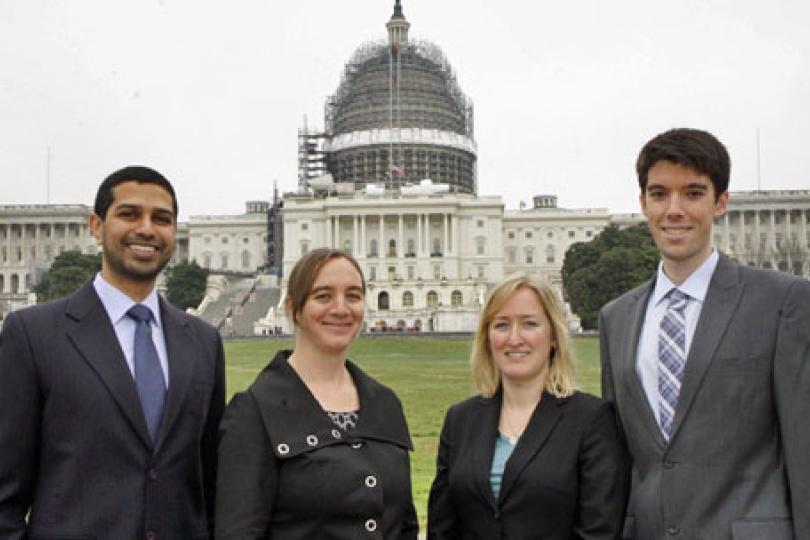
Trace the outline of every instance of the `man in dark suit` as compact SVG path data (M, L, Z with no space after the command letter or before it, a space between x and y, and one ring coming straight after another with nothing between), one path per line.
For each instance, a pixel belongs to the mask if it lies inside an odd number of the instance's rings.
M656 136L643 147L637 162L641 206L662 258L655 278L606 305L600 315L603 396L615 402L633 461L632 493L623 537L639 539L785 540L810 538L810 308L810 282L783 273L740 265L711 247L713 221L726 213L730 160L724 146L709 133L691 129L675 129Z
M172 255L175 243L177 204L172 186L160 173L144 167L128 167L111 174L99 188L89 226L103 250L102 269L95 279L64 299L11 313L6 319L0 339L0 538L175 539L204 539L212 535L217 429L224 405L224 360L221 340L213 327L172 307L156 294L155 280Z

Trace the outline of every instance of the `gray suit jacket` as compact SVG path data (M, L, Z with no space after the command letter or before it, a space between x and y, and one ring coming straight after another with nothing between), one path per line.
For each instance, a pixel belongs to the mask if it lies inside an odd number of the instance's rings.
M173 308L161 299L161 316L168 354L169 386L159 437L154 447L150 441L135 384L111 323L91 283L64 299L10 313L0 334L0 536L3 540L60 538L110 540L152 538L185 540L208 538L213 531L213 516L217 431L224 404L224 368L222 342L213 326Z
M633 462L632 490L624 537L642 540L668 539L799 540L810 539L810 283L780 272L744 267L722 255L711 281L691 345L669 444L664 442L635 370L637 347L653 282L648 282L606 305L600 314L603 397L615 402Z

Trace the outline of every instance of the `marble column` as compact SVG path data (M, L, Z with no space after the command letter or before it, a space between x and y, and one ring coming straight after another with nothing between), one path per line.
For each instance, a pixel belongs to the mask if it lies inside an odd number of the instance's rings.
M403 221L404 217L401 212L398 216L398 233L397 252L396 254L398 258L404 258L405 249L403 244L404 238L404 225Z
M378 250L379 256L382 260L386 256L387 252L384 237L385 239L385 222L383 214L379 214L379 231Z

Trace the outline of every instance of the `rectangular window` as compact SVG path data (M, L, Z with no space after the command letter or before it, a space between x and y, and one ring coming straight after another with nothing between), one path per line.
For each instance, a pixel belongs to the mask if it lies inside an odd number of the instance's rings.
M441 265L433 265L433 278L436 279L440 279L441 277Z

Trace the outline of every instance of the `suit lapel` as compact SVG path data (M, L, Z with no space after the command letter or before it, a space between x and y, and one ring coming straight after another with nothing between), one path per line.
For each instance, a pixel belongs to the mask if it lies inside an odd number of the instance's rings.
M676 437L707 371L714 357L715 352L736 309L745 287L740 283L737 266L721 255L716 269L712 277L705 301L700 314L685 365L684 377L673 422L671 440Z
M541 401L533 413L524 433L520 438L505 466L498 502L503 502L515 484L520 475L529 462L543 446L553 431L562 416L566 399L561 399L544 392Z
M490 398L480 398L480 417L470 421L481 428L468 431L469 437L465 442L473 448L476 477L476 482L483 498L490 505L493 510L497 509L496 503L490 482L490 474L498 430L502 396L502 390L500 389Z
M106 386L125 417L147 446L151 444L135 383L109 318L91 283L88 283L76 292L67 304L66 314L70 321L67 328L67 336L69 340Z
M650 295L655 287L655 277L648 282L647 286L637 289L637 294L628 307L629 315L625 320L629 321L623 341L628 350L626 354L621 355L622 371L625 375L627 385L630 389L633 402L637 404L636 411L642 417L642 421L651 436L662 449L666 444L660 432L655 412L651 408L637 371L636 367L640 337L646 314L646 310Z
M157 444L157 451L170 432L172 427L176 421L185 399L192 377L194 363L199 354L196 348L198 342L195 338L188 322L173 308L166 305L166 301L161 296L160 300L162 324L166 346L169 375L169 382L165 407Z

